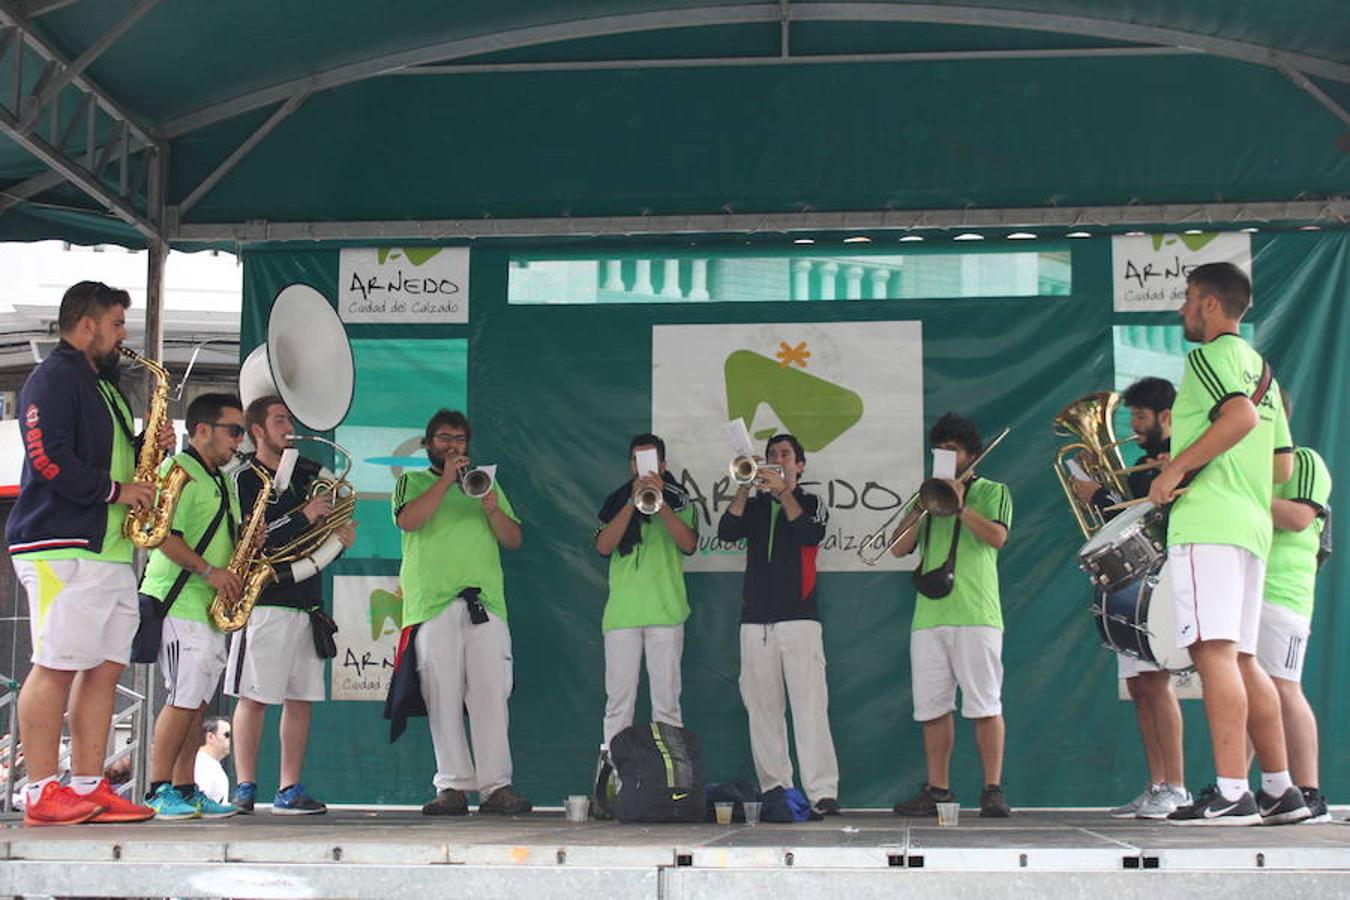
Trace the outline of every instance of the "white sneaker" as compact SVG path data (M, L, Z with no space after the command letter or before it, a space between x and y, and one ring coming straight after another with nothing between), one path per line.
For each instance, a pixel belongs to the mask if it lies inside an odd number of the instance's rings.
M1156 788L1150 784L1142 793L1125 805L1110 809L1108 814L1114 818L1126 819L1135 817L1139 809L1149 800Z
M1184 787L1179 787L1168 783L1164 783L1151 793L1147 801L1142 804L1136 813L1136 818L1151 819L1166 819L1168 815L1180 807L1190 805L1193 801L1192 797Z

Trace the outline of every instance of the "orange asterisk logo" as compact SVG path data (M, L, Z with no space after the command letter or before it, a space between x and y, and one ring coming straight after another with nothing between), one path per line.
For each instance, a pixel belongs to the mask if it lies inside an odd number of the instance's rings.
M780 341L780 350L774 355L779 361L780 367L786 368L795 363L804 369L808 366L807 359L812 355L808 349L805 341L799 342L794 346L790 346L786 341Z

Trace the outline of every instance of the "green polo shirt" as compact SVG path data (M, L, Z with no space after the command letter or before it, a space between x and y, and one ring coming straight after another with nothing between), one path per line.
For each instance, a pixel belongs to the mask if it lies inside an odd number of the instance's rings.
M1003 629L997 564L998 550L976 538L970 528L962 526L958 539L953 589L946 597L936 599L917 593L912 629L916 631L941 626L989 626ZM1011 529L1013 511L1010 493L1006 485L977 477L966 489L965 504L982 517ZM942 566L949 555L957 516L934 517L928 515L920 526L918 542L922 549L919 572L927 572Z
M627 555L620 555L617 549L609 556L609 593L603 616L602 629L607 632L617 629L653 626L671 626L683 623L690 614L683 571L683 554L658 515L648 517L633 513L640 518L640 540ZM696 509L692 503L686 503L675 515L687 526L696 530Z
M402 559L399 578L403 593L403 626L408 627L434 618L468 587L479 587L481 602L491 612L506 621L507 613L499 545L480 500L467 497L456 483L446 493L433 515L416 531L402 531ZM432 487L440 477L429 469L405 472L399 479L391 496L394 521L405 505ZM515 522L519 521L501 484L497 482L494 486L500 509Z
M1317 556L1325 519L1321 514L1326 508L1332 489L1332 481L1324 460L1312 448L1300 447L1294 453L1294 472L1289 481L1275 487L1275 498L1305 503L1316 509L1319 514L1308 527L1300 531L1292 531L1275 528L1268 556L1264 596L1266 602L1284 607L1306 619L1312 619L1317 568Z
M212 567L225 568L232 555L241 517L239 503L232 480L219 472L210 473L193 450L187 450L165 460L158 473L162 478L173 465L181 465L190 477L184 486L172 520L172 533L181 537L189 548L195 549L217 512L224 496L228 511L216 529L202 556ZM209 623L208 611L216 591L202 576L190 574L168 614L172 618ZM182 570L159 549L151 551L140 588L140 592L161 600L165 598Z
M132 440L132 416L120 391L105 379L99 378L96 383L112 421L112 447L109 472L112 482L125 483L132 481L135 471L135 452ZM24 560L84 559L127 564L132 563L135 547L122 531L128 508L123 504L111 503L106 505L107 514L102 549L98 552L77 548L65 548L24 553Z
M1168 545L1208 544L1240 546L1264 561L1268 555L1272 536L1273 454L1278 450L1291 448L1292 443L1277 384L1273 380L1257 408L1259 424L1238 443L1206 464L1195 476L1187 491L1171 505L1168 530ZM1187 354L1183 379L1172 409L1172 456L1178 456L1205 433L1222 404L1236 396L1250 396L1257 388L1263 368L1263 358L1238 335L1223 334Z

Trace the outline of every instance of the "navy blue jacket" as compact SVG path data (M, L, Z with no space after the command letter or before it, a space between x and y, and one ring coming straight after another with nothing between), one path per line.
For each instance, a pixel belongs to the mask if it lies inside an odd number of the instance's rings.
M797 486L793 493L803 513L790 522L780 506L763 493L749 497L742 517L733 515L728 509L719 520L718 537L725 542L747 541L746 564L742 598L742 624L768 624L792 620L817 620L816 562L819 546L825 535L828 510L818 497ZM776 519L769 518L776 508Z
M7 521L6 536L9 554L71 548L101 552L107 521L108 504L116 500L120 489L110 474L114 429L122 427L134 442L132 421L114 422L98 386L100 377L117 390L118 370L115 365L95 374L83 353L63 341L30 375L20 393L18 410L25 451L19 495Z

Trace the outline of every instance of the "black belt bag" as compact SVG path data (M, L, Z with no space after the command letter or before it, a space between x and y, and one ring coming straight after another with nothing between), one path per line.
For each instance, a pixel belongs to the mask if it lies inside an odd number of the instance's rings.
M317 655L322 659L331 659L337 656L337 648L334 635L340 630L334 620L319 605L308 609L314 645Z
M192 573L186 569L182 569L162 601L144 593L138 594L140 619L131 650L131 662L149 664L156 663L162 641L163 621ZM193 550L199 557L205 552L225 514L227 500L222 492L222 504Z
M957 550L961 527L959 517L954 524L949 554L942 565L927 572L921 572L923 557L926 557L931 528L926 528L924 534L924 544L919 566L912 573L912 581L917 591L930 599L942 599L949 595L954 586Z

